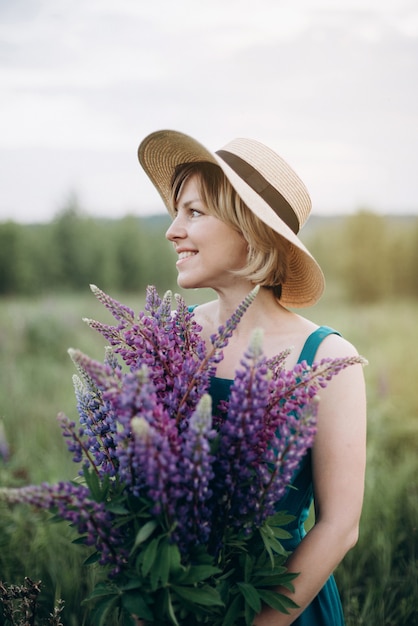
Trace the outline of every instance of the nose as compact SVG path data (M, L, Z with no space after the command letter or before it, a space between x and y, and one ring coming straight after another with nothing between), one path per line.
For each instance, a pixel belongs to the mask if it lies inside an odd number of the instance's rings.
M165 236L169 241L174 242L179 239L186 237L186 231L179 214L178 213L165 233Z

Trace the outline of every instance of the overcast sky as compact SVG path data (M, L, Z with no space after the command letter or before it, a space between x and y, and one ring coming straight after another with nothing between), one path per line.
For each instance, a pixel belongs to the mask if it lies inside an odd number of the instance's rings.
M173 128L190 134L216 151L234 137L249 137L264 141L291 163L310 189L316 214L352 212L363 206L379 212L418 213L418 1L412 0L108 0L0 0L0 221L10 218L24 223L50 220L76 193L80 206L91 215L118 217L130 212L141 215L163 210L159 197L138 164L136 153L139 142L148 133L161 128Z

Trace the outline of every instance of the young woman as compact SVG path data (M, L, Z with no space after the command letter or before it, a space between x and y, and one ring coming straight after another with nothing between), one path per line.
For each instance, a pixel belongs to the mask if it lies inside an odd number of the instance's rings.
M227 398L232 378L255 326L264 330L264 352L269 358L292 346L287 363L288 367L305 358L309 361L330 357L342 357L356 354L354 347L329 327L319 327L291 309L313 305L320 297L325 286L321 269L297 236L297 232L309 216L311 205L309 196L301 180L282 158L259 142L243 139L235 140L216 153L212 153L192 138L176 131L159 131L148 136L139 147L139 161L156 187L173 219L166 235L177 253L178 284L185 289L208 287L214 290L217 299L195 308L195 318L202 328L202 335L209 345L211 336L230 316L256 283L261 288L229 342L212 384L212 395L215 408L220 399ZM340 372L321 393L317 435L313 448L305 458L293 481L294 487L279 505L297 517L292 527L292 539L285 545L291 553L287 564L290 571L298 573L294 593L286 592L300 606L287 616L266 606L255 619L254 626L341 626L345 623L332 572L350 548L356 543L363 496L365 461L366 403L362 367L357 365ZM304 524L313 497L315 508L315 525L306 535Z

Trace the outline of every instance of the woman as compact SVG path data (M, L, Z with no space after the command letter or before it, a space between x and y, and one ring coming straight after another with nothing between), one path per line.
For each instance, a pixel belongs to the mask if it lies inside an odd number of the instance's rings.
M261 285L257 297L244 316L225 350L212 385L212 395L215 407L221 398L227 398L231 381L254 328L261 327L264 332L264 353L270 358L289 347L293 348L286 363L289 368L303 358L319 360L326 357L342 357L356 354L354 347L329 327L320 327L289 309L313 305L320 297L325 286L321 269L297 236L297 232L309 216L311 204L306 188L292 169L274 151L255 141L242 139L233 141L214 154L189 136L173 131L159 131L148 136L139 146L139 161L158 190L174 220L165 234L177 253L178 284L184 288L210 287L216 292L217 299L195 308L195 318L202 328L202 336L210 345L210 336L226 321L255 284ZM292 538L286 546L291 553L287 565L290 571L298 573L293 594L283 589L300 606L287 616L266 606L255 619L254 626L342 626L344 622L340 603L332 572L350 548L356 543L363 496L365 461L366 404L362 368L357 364L340 373L321 394L317 433L313 449L306 457L293 482L297 489L291 489L280 506L298 517L292 528ZM306 534L303 527L313 494L316 520L312 529Z

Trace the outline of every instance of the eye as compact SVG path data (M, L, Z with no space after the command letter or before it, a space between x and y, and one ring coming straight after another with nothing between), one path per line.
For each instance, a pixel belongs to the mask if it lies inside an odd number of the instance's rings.
M190 213L191 217L195 218L196 217L200 217L203 213L200 211L196 209L191 208L190 211Z

